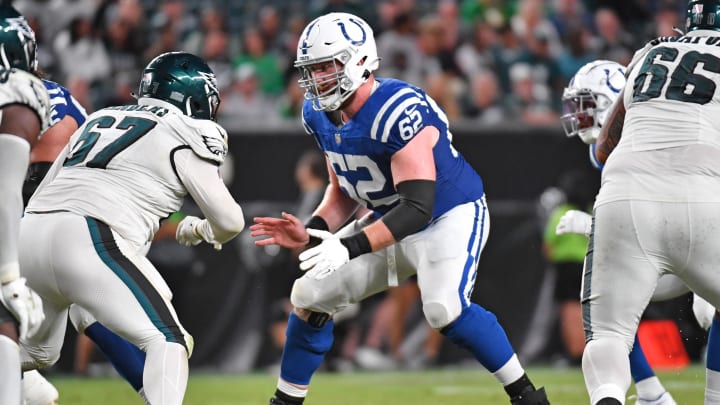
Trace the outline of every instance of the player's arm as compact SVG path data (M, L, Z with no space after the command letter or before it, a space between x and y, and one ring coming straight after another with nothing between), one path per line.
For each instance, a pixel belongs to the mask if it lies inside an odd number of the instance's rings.
M218 173L218 167L215 163L202 159L189 149L184 149L176 152L173 156L177 174L184 185L207 219L195 222L190 231L210 243L224 243L230 240L243 230L245 223L242 209L229 192ZM186 217L185 221L191 217Z
M346 195L341 188L337 177L328 159L326 159L329 181L322 199L320 203L313 213L313 218L310 222L309 227L313 227L311 223L321 217L325 224L319 226L325 230L330 230L334 232L347 222L350 217L357 211L359 204L354 200Z
M22 104L13 104L2 107L2 114L4 119L0 120L0 134L13 135L21 138L28 142L31 146L34 146L41 131L41 122L36 112L31 108ZM11 120L6 117L13 117Z
M58 155L67 144L71 136L78 127L78 124L74 117L67 115L66 116L46 130L31 152L31 163L40 162L53 162Z
M626 110L624 104L624 89L615 101L599 135L595 152L598 162L604 164L610 154L618 144L621 138L624 122Z
M423 129L410 141L393 155L391 162L391 169L396 189L400 197L399 203L377 221L367 226L357 234L343 239L345 244L350 245L350 256L354 257L352 250L354 244L347 242L356 239L367 238L369 245L370 251L377 251L393 244L407 236L419 231L431 220L434 208L436 173L433 152L433 148L438 139L439 133L436 127L428 126Z

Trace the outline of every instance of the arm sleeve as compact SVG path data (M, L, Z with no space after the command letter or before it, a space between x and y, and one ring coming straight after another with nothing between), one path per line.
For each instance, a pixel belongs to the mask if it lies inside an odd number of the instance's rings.
M70 145L67 145L60 153L56 158L52 165L44 176L42 180L35 190L33 194L36 194L50 182L55 178L62 167L69 153L70 149Z
M199 157L189 149L183 149L174 154L175 165L178 176L205 216L213 232L216 241L224 243L236 236L244 227L245 223L242 209L232 196L224 184L219 174L217 165Z

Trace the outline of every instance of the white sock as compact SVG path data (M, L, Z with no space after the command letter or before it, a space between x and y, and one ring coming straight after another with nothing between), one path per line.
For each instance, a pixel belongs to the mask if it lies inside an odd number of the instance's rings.
M188 378L188 360L186 348L178 343L164 342L150 344L147 348L143 379L143 389L148 403L155 405L182 405Z
M658 398L667 391L662 384L657 376L653 376L635 383L636 387L637 395L639 398L648 399L653 399Z
M290 396L298 398L305 398L308 392L308 388L300 388L285 381L279 378L277 384L277 389L282 392Z
M523 376L525 372L523 368L518 359L516 354L512 354L514 355L499 369L492 374L502 385L502 386L506 386L516 381Z
M30 152L30 144L24 139L14 135L0 134L0 265L18 262L18 249L17 245L19 233L19 226L23 211L22 188L28 167ZM8 275L0 274L0 280L6 279Z
M18 344L5 335L0 335L0 404L21 404L21 381L20 354Z
M716 405L720 404L720 372L709 369L706 369L706 377L705 400L705 405Z
M589 341L584 350L582 361L582 369L586 385L592 404L596 404L600 399L609 397L614 398L623 403L631 380L631 375L628 357L629 349L623 340L619 338L603 337Z

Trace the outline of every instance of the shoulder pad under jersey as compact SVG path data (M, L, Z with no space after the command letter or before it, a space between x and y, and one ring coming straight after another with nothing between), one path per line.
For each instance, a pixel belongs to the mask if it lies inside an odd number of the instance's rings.
M42 134L50 125L50 113L51 109L49 96L43 82L35 76L27 72L16 69L11 69L4 71L0 71L0 105L17 104L23 104L34 110L37 114L40 121Z
M633 57L627 67L626 72L626 76L630 76L629 75L631 71L637 63L641 61L650 50L651 49L656 46L665 43L669 43L676 42L679 37L675 36L664 36L653 39L646 43L644 47L639 49L634 53Z
M201 158L210 160L218 164L222 164L228 151L228 138L226 130L214 121L201 119L196 119L178 114L170 114L177 117L182 121L181 125L174 125L176 132L182 140L185 143Z

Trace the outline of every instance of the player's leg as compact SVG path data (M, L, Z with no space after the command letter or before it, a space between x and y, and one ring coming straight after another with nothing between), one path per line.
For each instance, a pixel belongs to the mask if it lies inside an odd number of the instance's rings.
M640 344L637 334L636 334L632 350L630 352L629 356L631 376L635 384L638 399L635 405L643 405L647 404L658 405L677 405L672 396L666 389L658 377L656 376L649 363Z
M656 207L643 205L641 209L626 200L598 207L585 265L582 295L583 311L587 343L583 358L583 372L592 405L604 400L624 403L626 392L630 384L629 352L633 346L634 338L641 315L649 302L661 273L666 269L661 268L663 250L658 243L652 244L654 235L660 235L651 216L645 215ZM647 248L655 252L653 257L646 255Z
M181 404L187 383L189 354L192 350L192 339L182 327L178 321L172 305L155 287L146 274L157 271L142 257L136 257L127 243L102 222L68 213L58 213L47 215L28 215L24 221L43 222L36 227L48 234L64 235L54 239L50 250L54 252L64 252L53 257L54 274L59 289L68 300L81 306L112 331L123 336L147 353L143 374L143 388L150 404Z
M291 294L291 302L296 309L290 315L286 333L286 340L281 360L281 369L275 397L271 399L270 404L301 404L306 397L311 378L332 346L333 340L333 323L329 316L351 303L358 302L364 298L387 288L388 284L387 267L387 258L384 250L359 256L322 280L316 280L306 275L295 281ZM411 274L406 269L400 276L407 277Z
M0 403L5 404L19 404L21 400L21 389L20 391L21 379L20 354L17 339L17 327L15 318L12 315L4 306L0 305Z
M657 405L675 405L676 403L671 395L663 385L652 369L646 357L636 334L634 344L629 356L631 373L636 389L638 399L636 405L650 404ZM673 274L663 274L659 279L651 300L652 302L663 301L678 297L690 291L683 281Z
M14 135L0 133L0 283L12 281L11 277L16 278L19 273L17 240L19 229L19 223L22 213L22 198L21 194L22 184L29 161L30 144L22 138ZM0 316L0 403L19 403L20 393L20 367L17 340L17 330L14 317L3 307ZM7 276L7 280L1 279Z
M702 306L698 301L698 308L708 312L712 311L712 307L716 308L720 307L720 280L717 276L717 270L720 266L720 258L717 254L717 247L720 242L720 236L716 231L720 225L720 219L717 214L720 204L706 203L708 204L687 204L690 208L690 223L689 227L692 231L687 238L690 244L687 269L682 278L698 297L699 296L710 304ZM713 318L708 337L706 368L706 376L705 404L720 404L720 331L717 317ZM708 314L699 318L709 318Z
M145 362L146 354L136 346L116 334L95 320L90 313L74 303L70 308L69 313L70 319L78 333L84 334L103 352L115 369L136 391L141 392L143 385L143 370Z
M401 243L405 257L416 267L424 314L429 324L459 346L469 350L480 363L491 372L502 385L514 404L548 404L544 389L536 390L526 373L508 339L504 330L493 314L470 300L475 281L478 260L489 233L489 215L484 198L475 202L456 207L431 224L423 231L404 239Z

